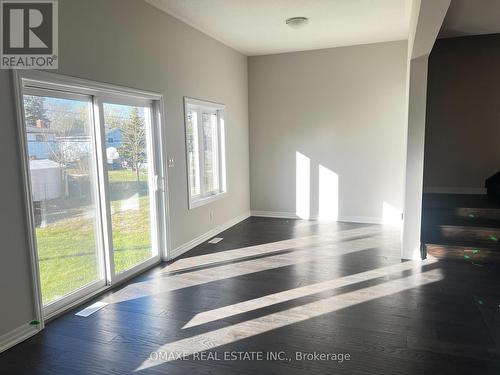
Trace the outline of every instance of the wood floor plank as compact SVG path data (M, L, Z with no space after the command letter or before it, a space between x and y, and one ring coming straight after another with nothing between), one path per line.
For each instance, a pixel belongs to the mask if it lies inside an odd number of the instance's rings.
M43 332L0 355L0 373L51 374L277 374L444 374L497 374L500 368L499 348L500 338L500 291L497 287L500 275L495 265L476 266L472 264L427 260L423 263L400 261L399 232L375 225L321 222L252 217L220 234L224 239L217 244L204 243L172 262L162 264L91 302L102 300L110 304L87 318L74 316L74 310L49 323ZM239 352L282 352L292 360L227 360L224 353ZM295 360L295 352L350 353L350 361ZM172 348L186 351L184 360L159 360L153 357L162 351L169 352ZM210 353L220 358L202 360L201 355Z

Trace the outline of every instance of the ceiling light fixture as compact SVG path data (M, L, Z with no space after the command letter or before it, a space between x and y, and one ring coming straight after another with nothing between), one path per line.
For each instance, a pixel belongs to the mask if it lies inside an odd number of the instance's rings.
M303 26L308 22L308 18L306 17L293 17L286 19L286 24L291 27L294 28L299 28Z

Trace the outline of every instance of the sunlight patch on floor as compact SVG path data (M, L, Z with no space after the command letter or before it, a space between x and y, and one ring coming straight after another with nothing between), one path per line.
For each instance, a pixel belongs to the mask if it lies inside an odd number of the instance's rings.
M200 313L194 316L189 322L184 325L183 329L189 328L229 317L235 315L248 312L295 299L338 288L376 278L389 276L389 275L413 269L418 271L423 264L428 265L436 262L436 260L423 262L410 261L379 268L338 278L285 291L268 295L223 307Z
M295 242L295 247L291 246L292 241L282 250L293 249L293 252L271 255L263 259L252 259L234 263L229 263L216 266L173 275L161 275L168 278L168 283L159 281L152 289L152 281L135 282L128 285L124 288L102 299L110 303L117 303L181 289L245 275L288 266L306 264L312 260L311 250L315 252L314 257L320 257L326 262L345 255L378 247L383 243L387 247L387 238L375 236L348 241L349 236L343 235L345 242L319 240L316 242L309 240L303 243ZM267 250L269 245L274 249L275 243L258 246ZM394 241L394 246L399 246L398 239ZM270 251L264 250L264 254ZM269 261L272 256L272 262Z
M176 353L181 352L188 355L222 346L276 329L317 317L356 305L425 285L443 280L443 275L441 269L435 269L380 284L313 302L239 323L209 332L168 343L158 348L155 352ZM153 367L165 362L146 358L135 371L139 371Z
M356 228L340 231L332 231L332 235L318 235L308 236L273 242L223 251L202 255L184 258L179 259L165 267L162 272L167 273L186 270L195 267L205 266L219 262L224 262L237 260L241 258L269 254L278 251L305 246L313 244L326 244L333 242L345 240L351 237L366 235L373 235L382 233L380 227L374 226Z

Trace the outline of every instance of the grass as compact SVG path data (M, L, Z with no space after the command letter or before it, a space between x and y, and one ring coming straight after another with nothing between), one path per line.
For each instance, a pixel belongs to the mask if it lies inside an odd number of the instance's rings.
M124 182L136 182L137 178L135 173L136 172L125 169L120 169L122 170L112 170L108 171L108 177L109 181L111 184L117 182L119 183ZM140 181L147 181L147 174L141 172L140 175Z
M88 284L98 278L98 269L96 252L97 244L95 236L94 219L83 214L66 218L36 230L43 304L46 304ZM110 190L116 189L127 193L128 199L115 200L111 202L115 272L119 273L151 257L151 238L149 210L149 199L147 195L139 196L137 184L129 184L136 181L135 172L126 170L109 171ZM147 181L146 177L142 176L140 181Z

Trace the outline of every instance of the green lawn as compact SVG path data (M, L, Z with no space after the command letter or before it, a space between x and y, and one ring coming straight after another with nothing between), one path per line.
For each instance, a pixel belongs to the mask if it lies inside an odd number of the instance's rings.
M48 303L97 279L97 272L96 239L94 235L94 220L83 214L63 219L36 230L43 303ZM149 206L149 197L144 194L148 191L135 184L136 178L134 172L126 170L109 171L111 190L116 189L127 195L128 199L112 201L113 246L116 272L120 272L147 259L151 256L151 244ZM146 177L142 176L140 181L147 181Z
M125 182L135 182L137 179L135 172L129 170L123 169L121 170L109 170L108 173L109 182L111 183L120 182L118 183ZM139 176L140 176L140 181L147 181L147 174L141 172Z

